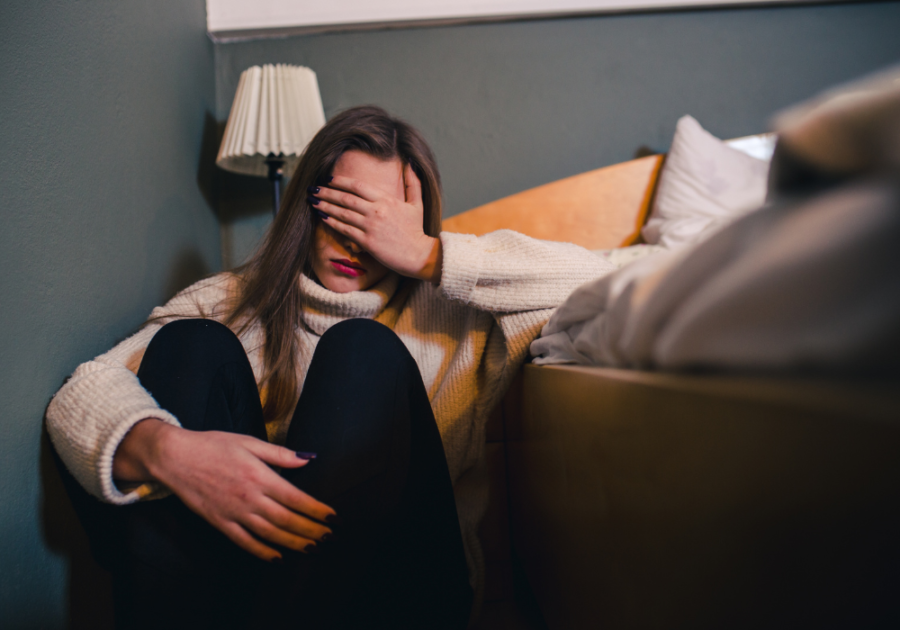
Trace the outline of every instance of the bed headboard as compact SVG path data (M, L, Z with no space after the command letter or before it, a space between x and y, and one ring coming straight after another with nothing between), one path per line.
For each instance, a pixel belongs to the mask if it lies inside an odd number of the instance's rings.
M545 240L571 242L589 249L607 249L631 245L638 241L641 229L648 215L657 179L664 159L664 155L653 155L598 169L553 182L506 197L451 217L443 221L442 227L446 231L479 235L500 229L511 229L535 238Z

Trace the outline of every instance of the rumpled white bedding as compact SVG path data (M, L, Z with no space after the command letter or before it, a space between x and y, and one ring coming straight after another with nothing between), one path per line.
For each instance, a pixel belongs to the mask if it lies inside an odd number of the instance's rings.
M577 363L627 367L686 368L699 366L748 369L864 369L900 362L900 187L889 181L865 182L819 195L802 203L781 204L762 209L734 223L697 246L655 254L577 289L545 325L541 337L532 343L531 352L537 364Z
M577 289L545 325L541 337L532 343L531 352L538 364L573 363L628 367L675 369L701 367L747 370L809 370L830 372L900 370L900 65L881 73L826 93L779 116L775 121L780 138L770 172L770 204L740 219L700 243L645 258Z

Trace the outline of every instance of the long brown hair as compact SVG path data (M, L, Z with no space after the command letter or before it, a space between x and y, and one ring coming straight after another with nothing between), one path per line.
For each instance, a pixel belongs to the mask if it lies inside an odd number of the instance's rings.
M257 320L264 330L264 375L259 386L266 392L263 410L266 421L284 418L291 412L298 396L296 355L298 350L295 328L302 323L301 315L305 301L298 279L301 272L312 276L311 261L318 218L307 200L307 188L326 179L343 153L349 150L358 150L382 160L399 159L403 166L409 165L421 182L424 210L423 227L426 234L437 238L441 224L441 183L434 156L421 134L409 124L390 116L381 108L369 105L352 108L336 115L318 132L306 149L287 188L278 214L259 248L250 260L235 270L239 280L233 308L224 322L240 336Z

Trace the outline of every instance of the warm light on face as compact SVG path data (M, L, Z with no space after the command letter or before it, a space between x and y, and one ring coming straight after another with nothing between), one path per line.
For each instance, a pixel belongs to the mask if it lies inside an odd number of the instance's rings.
M325 288L338 293L364 290L374 285L387 274L388 269L348 238L342 235L328 225L329 221L318 221L315 236L315 248L312 267L317 279ZM388 194L404 201L405 195L402 164L397 158L383 161L357 150L344 152L335 165L331 175L353 178L378 188Z

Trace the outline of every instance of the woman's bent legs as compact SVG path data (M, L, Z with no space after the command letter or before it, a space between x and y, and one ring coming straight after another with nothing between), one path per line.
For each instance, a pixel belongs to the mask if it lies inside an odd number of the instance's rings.
M369 320L348 320L330 328L318 343L287 438L287 448L317 452L318 458L307 467L285 471L284 476L309 494L333 507L343 522L335 531L340 537L339 544L323 544L320 553L309 559L309 574L295 573L293 579L275 579L275 589L281 591L280 601L291 601L301 591L317 604L308 608L313 627L465 628L471 604L471 592L451 483L440 436L418 367L401 340L385 326ZM286 556L286 571L290 571L292 558Z
M116 624L128 628L239 628L249 624L253 593L265 563L246 553L175 497L171 496L162 500L142 502L121 508L124 516L124 554L116 574ZM184 428L197 431L216 430L245 434L265 440L265 430L259 396L252 369L239 341L228 328L212 320L182 320L165 325L150 341L138 372L138 379L162 407L175 415Z
M320 627L465 628L471 597L451 486L439 433L415 362L398 338L384 326L367 320L352 320L336 325L323 336L314 355L287 438L287 448L316 452L319 457L304 468L286 471L284 476L310 495L333 507L343 522L333 528L338 539L321 544L318 554L306 555L284 550L284 564L268 565L243 552L174 497L127 507L126 562L121 563L119 609L127 626L142 627ZM206 320L185 320L164 326L149 345L138 374L144 386L189 429L234 431L266 439L254 376L239 341L225 326Z

